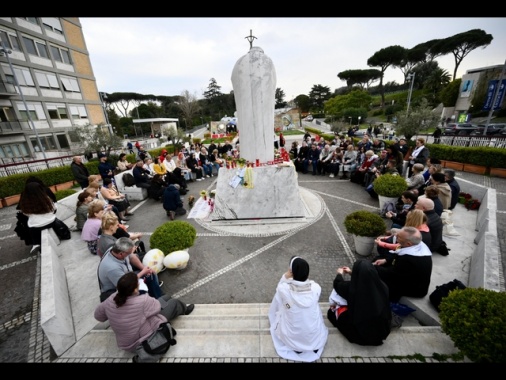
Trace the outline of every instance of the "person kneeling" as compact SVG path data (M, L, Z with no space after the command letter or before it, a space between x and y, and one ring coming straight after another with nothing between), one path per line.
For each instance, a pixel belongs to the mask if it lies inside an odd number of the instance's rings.
M177 184L171 184L165 188L163 195L163 208L166 210L167 214L171 220L174 220L175 215L182 215L186 214L186 209L183 208L183 203L181 199L179 189L180 191L180 186Z

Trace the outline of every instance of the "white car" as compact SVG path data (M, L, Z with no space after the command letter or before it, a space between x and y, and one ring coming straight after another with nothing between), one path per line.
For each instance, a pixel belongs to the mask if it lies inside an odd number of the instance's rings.
M313 121L313 116L311 115L309 115L303 120L308 121Z

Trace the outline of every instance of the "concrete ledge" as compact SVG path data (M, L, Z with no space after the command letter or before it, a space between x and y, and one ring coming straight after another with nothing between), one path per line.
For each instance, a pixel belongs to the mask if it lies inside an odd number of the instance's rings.
M71 303L65 270L58 257L58 246L48 230L42 230L41 251L41 311L40 316L41 322L41 326L49 340L56 354L60 355L73 345L76 341Z

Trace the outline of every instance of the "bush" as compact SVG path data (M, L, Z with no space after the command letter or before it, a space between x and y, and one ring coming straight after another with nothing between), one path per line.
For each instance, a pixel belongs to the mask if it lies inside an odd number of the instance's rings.
M468 288L461 290L451 291L449 295L442 299L440 306L440 319L443 332L450 336L456 347L473 362L480 363L506 363L506 293L479 288Z
M64 190L60 190L55 192L55 196L57 201L58 201L71 195L77 192L76 191L75 189L66 189Z
M193 246L196 238L196 229L189 222L181 221L170 221L158 226L154 231L150 238L150 249L160 249L166 255L175 251L184 250Z
M385 222L380 215L372 212L363 210L359 210L351 213L346 216L344 221L344 225L348 233L359 236L372 237L376 237L384 234L386 230L386 226Z
M378 195L387 197L392 198L397 198L401 196L403 192L407 190L408 186L406 180L400 175L384 174L376 178L373 182L373 189Z

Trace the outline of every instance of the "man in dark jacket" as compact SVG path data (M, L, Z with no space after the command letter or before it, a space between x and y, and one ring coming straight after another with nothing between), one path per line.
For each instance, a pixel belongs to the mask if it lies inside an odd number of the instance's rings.
M82 189L83 189L89 186L88 178L89 176L89 172L85 165L82 162L82 157L80 156L74 156L71 165L71 170L75 179L80 185Z
M98 157L100 162L98 166L99 173L101 176L102 180L106 178L110 178L113 182L114 184L114 173L115 167L108 163L107 160L108 159L106 155L102 153L100 153Z
M178 184L171 184L165 188L163 196L163 207L166 211L168 217L169 216L171 220L174 220L175 215L182 215L186 214L186 210L183 207L183 203L181 199L179 191L180 187Z
M135 180L136 184L137 187L144 188L148 189L151 185L151 176L148 170L144 169L143 164L144 166L144 161L139 159L134 167L132 171L133 176Z
M414 297L421 298L427 295L429 288L432 270L432 255L430 249L423 243L421 233L416 227L403 227L397 234L397 241L401 246L391 260L383 259L376 260L373 264L376 268L381 279L389 287L389 298L391 302L398 302L402 296Z

